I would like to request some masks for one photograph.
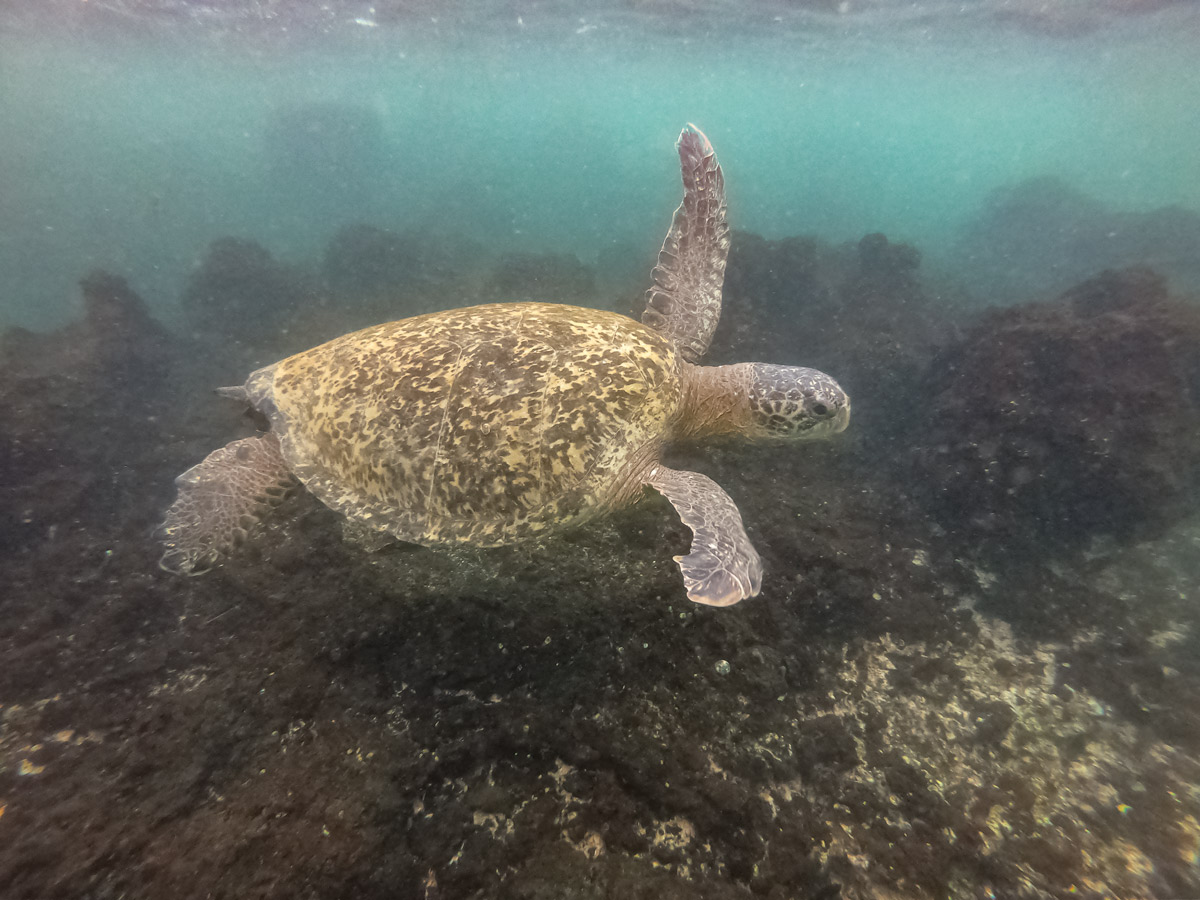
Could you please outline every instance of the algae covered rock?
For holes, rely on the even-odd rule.
[[[286,327],[298,313],[315,305],[318,295],[311,282],[293,269],[274,260],[270,252],[256,242],[227,236],[212,242],[201,264],[189,277],[180,301],[185,319],[195,336],[207,341],[230,341],[251,343],[268,341]]]
[[[740,358],[801,359],[840,373],[857,402],[856,413],[866,424],[858,433],[863,441],[886,441],[895,430],[908,424],[911,404],[919,395],[919,379],[940,347],[949,341],[954,331],[954,309],[925,284],[920,270],[921,254],[908,244],[892,242],[882,234],[865,235],[860,241],[834,245],[815,238],[797,237],[769,240],[748,232],[735,232],[726,278],[726,294],[732,301],[718,328],[718,361]]]
[[[491,256],[481,245],[461,235],[436,233],[414,229],[398,232],[365,224],[354,224],[338,230],[325,249],[321,270],[325,286],[331,294],[331,307],[354,323],[369,324],[383,319],[455,307],[477,294],[479,277]]]
[[[76,524],[78,517],[115,515],[128,499],[126,492],[137,478],[135,463],[141,455],[153,451],[153,443],[145,440],[146,428],[162,413],[165,403],[164,389],[172,346],[168,334],[150,316],[144,303],[122,278],[97,270],[81,279],[84,313],[82,319],[50,334],[38,334],[14,327],[0,336],[0,547],[27,546]]]
[[[1017,551],[1084,544],[1099,536],[1129,537],[1160,528],[1193,510],[1200,481],[1200,310],[1170,297],[1162,279],[1147,269],[1105,272],[1051,301],[992,312],[940,357],[927,378],[924,420],[918,427],[915,485],[947,529],[990,540],[993,550]]]
[[[357,224],[342,228],[334,236],[325,250],[322,271],[327,284],[337,295],[367,297],[382,293],[397,293],[411,290],[415,286],[435,284],[452,278],[459,273],[470,269],[474,258],[483,255],[482,247],[464,238],[413,230],[400,233],[365,224]]]

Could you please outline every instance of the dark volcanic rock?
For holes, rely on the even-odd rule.
[[[170,478],[235,435],[236,415],[198,386],[176,394],[157,418],[165,381],[159,331],[117,281],[91,280],[88,322],[46,339],[16,334],[0,367],[0,433],[40,442],[42,456],[12,463],[32,475],[64,465],[84,490],[57,537],[0,557],[0,896],[14,900],[72,897],[420,900],[747,900],[876,900],[880,897],[1078,897],[1196,896],[1197,685],[1195,537],[1183,531],[1169,554],[1130,550],[1131,561],[1087,581],[1022,591],[1000,576],[992,590],[1051,615],[1079,596],[1096,612],[1085,630],[1061,625],[1050,642],[983,615],[974,559],[940,535],[909,497],[919,481],[890,474],[870,438],[856,455],[845,444],[673,447],[667,464],[709,473],[735,497],[767,569],[761,596],[724,610],[690,604],[671,559],[692,537],[661,497],[571,532],[516,547],[435,551],[396,547],[373,555],[342,540],[338,517],[307,495],[281,506],[264,531],[208,576],[182,579],[157,570],[151,527],[169,500]],[[730,305],[723,333],[744,344],[731,355],[819,364],[863,386],[852,431],[891,422],[881,397],[919,410],[928,398],[918,377],[943,325],[917,282],[913,251],[875,237],[837,249],[798,240],[748,244],[734,278],[749,311]],[[1051,334],[1064,363],[1118,355],[1106,342],[1157,329],[1177,337],[1164,355],[1177,361],[1185,329],[1151,276],[1123,273],[1089,284],[1054,306],[1011,313],[955,345],[982,369],[967,376],[934,369],[947,396],[995,399],[979,381],[1023,360],[1032,335]],[[206,355],[176,347],[169,380],[212,385]],[[924,426],[970,430],[985,413],[943,421],[939,398]],[[7,414],[32,396],[35,418],[14,431]],[[1012,360],[992,348],[996,335],[1012,338]],[[907,373],[889,381],[887,347]],[[1075,384],[1085,397],[1110,385]],[[330,306],[330,332],[347,330]]]
[[[976,220],[968,226],[955,251],[963,277],[970,281],[972,290],[991,303],[1008,303],[1056,293],[1103,269],[1143,264],[1152,266],[1180,286],[1200,290],[1200,215],[1174,206],[1143,213],[1117,212],[1054,177],[1041,177],[998,189],[991,195]]]
[[[909,418],[908,405],[917,397],[916,383],[939,345],[947,341],[954,330],[953,314],[946,304],[926,290],[919,277],[920,253],[909,245],[892,243],[882,234],[866,235],[860,242],[833,246],[815,239],[796,237],[773,241],[745,232],[735,232],[726,274],[724,309],[707,362],[716,364],[752,360],[819,368],[834,376],[850,395],[856,412],[852,432],[880,439]]]
[[[87,518],[118,516],[125,492],[137,480],[136,461],[139,454],[150,452],[153,445],[142,438],[162,411],[171,342],[165,331],[149,317],[145,305],[123,279],[97,270],[82,280],[84,319],[48,335],[13,328],[0,338],[0,548],[22,546],[43,540],[72,525],[79,516]]]
[[[991,312],[956,345],[945,352],[928,375],[926,414],[915,437],[916,473],[912,481],[948,530],[986,543],[996,552],[1041,554],[1048,549],[1082,545],[1099,536],[1127,537],[1154,531],[1193,510],[1200,478],[1200,310],[1168,298],[1162,279],[1144,268],[1106,273],[1065,293],[1057,301]]]
[[[324,252],[322,272],[338,315],[344,323],[364,326],[446,308],[469,305],[478,290],[478,280],[490,257],[481,245],[462,236],[438,234],[415,230],[398,233],[362,223],[339,229]]]
[[[310,282],[292,269],[275,261],[267,250],[255,242],[227,236],[213,242],[200,266],[190,276],[180,300],[185,318],[195,337],[210,345],[274,346],[277,337],[300,312],[311,308],[318,303],[318,294]]]
[[[398,233],[364,224],[357,224],[340,229],[331,240],[324,254],[323,274],[329,287],[339,295],[367,298],[382,293],[401,293],[411,291],[414,287],[431,286],[473,269],[484,252],[480,246],[464,238],[439,235],[421,231]]]

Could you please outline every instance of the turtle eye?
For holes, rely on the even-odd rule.
[[[829,411],[827,405],[820,403],[815,403],[812,408],[814,413],[819,416],[825,416]]]

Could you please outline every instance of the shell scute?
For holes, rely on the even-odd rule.
[[[680,362],[668,341],[636,321],[612,313],[550,304],[516,303],[459,309],[389,323],[341,337],[253,374],[246,391],[280,434],[284,457],[297,476],[328,506],[407,540],[427,544],[454,543],[498,544],[586,519],[614,504],[635,454],[661,439],[680,402]]]

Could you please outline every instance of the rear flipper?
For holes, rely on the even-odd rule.
[[[245,540],[250,530],[275,506],[284,499],[296,483],[282,456],[278,436],[271,432],[258,436],[235,441],[213,452],[200,463],[177,477],[178,494],[157,533],[164,543],[165,551],[160,560],[160,567],[175,574],[198,575],[208,571],[225,555]]]
[[[714,481],[699,473],[673,470],[659,465],[652,469],[644,481],[669,500],[685,525],[693,531],[691,553],[674,557],[682,572],[688,597],[694,602],[716,606],[728,606],[759,593],[763,571],[761,560],[745,532],[741,517],[733,501]]]

